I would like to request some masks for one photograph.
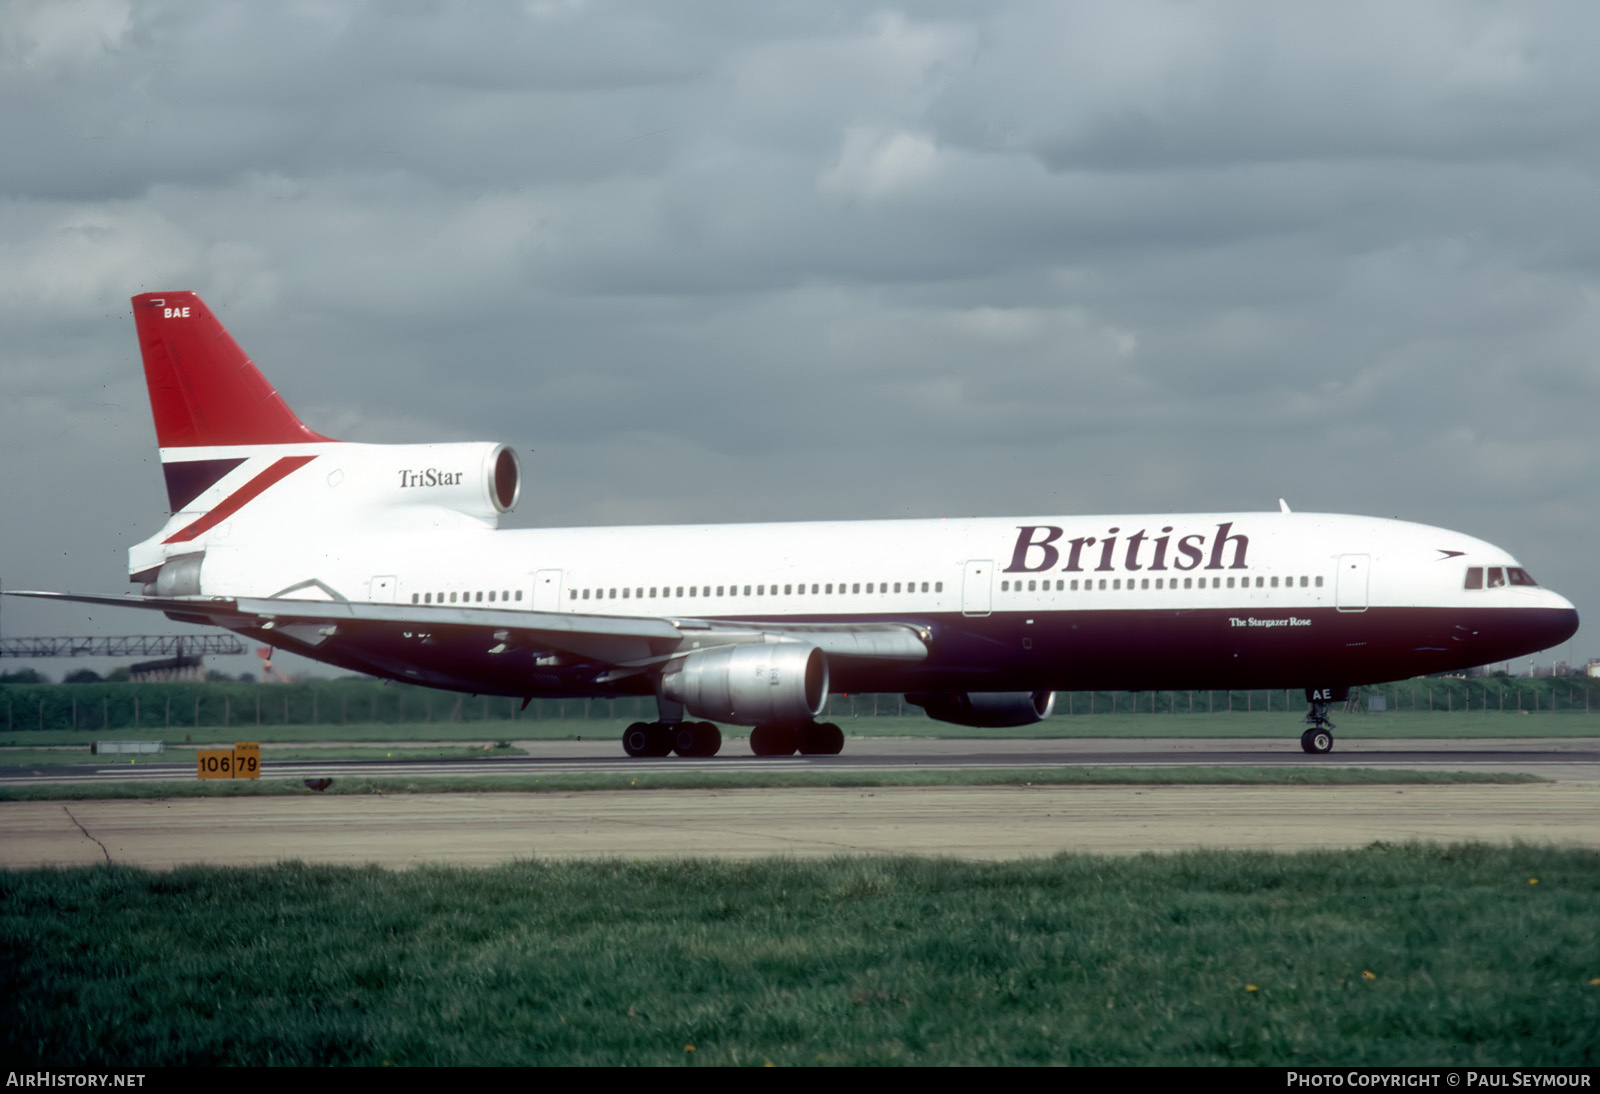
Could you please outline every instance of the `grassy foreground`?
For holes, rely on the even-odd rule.
[[[280,867],[149,872],[116,867],[0,873],[0,1054],[15,1068],[71,1065],[125,1069],[164,1064],[1220,1064],[1600,1064],[1600,854],[1575,849],[1377,846],[1358,851],[1276,855],[1227,851],[1114,859],[1081,855],[1001,865],[866,857],[830,861],[521,863],[491,870]]]

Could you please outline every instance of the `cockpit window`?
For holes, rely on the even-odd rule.
[[[1483,588],[1483,567],[1468,567],[1467,574],[1464,588],[1468,590],[1478,590]]]
[[[1487,588],[1496,588],[1503,587],[1506,583],[1505,575],[1503,568],[1497,567],[1490,567],[1487,572]]]
[[[1537,583],[1526,570],[1519,567],[1509,567],[1507,571],[1511,585],[1537,587]]]

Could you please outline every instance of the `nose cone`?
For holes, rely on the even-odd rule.
[[[1561,644],[1573,636],[1579,628],[1579,618],[1576,609],[1569,603],[1565,608],[1553,609],[1550,623],[1551,633],[1543,648],[1548,648]]]
[[[1530,653],[1560,645],[1573,636],[1579,628],[1579,617],[1574,605],[1564,597],[1548,589],[1540,589],[1538,605],[1519,612],[1519,637],[1525,639]]]

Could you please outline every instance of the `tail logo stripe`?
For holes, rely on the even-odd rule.
[[[295,456],[278,459],[263,471],[226,498],[205,515],[166,539],[163,543],[188,542],[219,524],[238,511],[245,505],[294,471],[312,461],[316,456]]]
[[[218,483],[227,475],[245,462],[245,457],[223,459],[197,460],[163,463],[163,470],[172,513],[179,513],[193,500]]]

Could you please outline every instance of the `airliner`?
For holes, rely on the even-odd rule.
[[[1578,629],[1577,611],[1496,545],[1457,532],[1394,520],[1279,510],[1257,512],[501,530],[524,485],[516,450],[496,442],[380,445],[334,441],[306,427],[193,291],[135,295],[133,307],[171,514],[162,530],[128,551],[135,596],[19,593],[158,610],[175,620],[213,626],[344,669],[436,688],[519,698],[654,696],[659,720],[627,727],[622,745],[633,756],[714,756],[723,742],[719,723],[754,727],[749,742],[756,755],[838,754],[845,740],[838,725],[818,720],[830,692],[900,692],[934,719],[970,727],[1013,727],[1048,718],[1059,690],[1305,689],[1304,750],[1323,754],[1334,746],[1329,712],[1354,686],[1502,661],[1560,644]]]

